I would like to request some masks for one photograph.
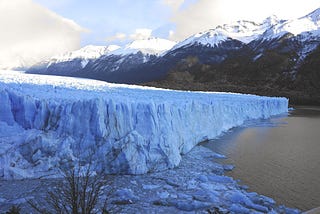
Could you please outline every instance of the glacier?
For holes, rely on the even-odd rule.
[[[187,92],[138,86],[114,84],[93,80],[64,77],[24,74],[11,71],[0,71],[0,178],[9,179],[50,177],[56,175],[60,167],[75,163],[84,165],[90,161],[97,172],[121,174],[140,174],[158,171],[178,166],[182,156],[188,152],[201,141],[214,138],[233,127],[241,125],[248,119],[266,118],[275,115],[288,112],[288,99],[231,93],[211,92]]]

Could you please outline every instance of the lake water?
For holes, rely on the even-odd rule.
[[[223,162],[234,165],[236,169],[226,174],[241,180],[241,184],[249,186],[249,191],[253,191],[273,198],[278,203],[305,211],[320,206],[320,107],[312,107],[300,106],[291,111],[288,116],[284,115],[265,120],[250,121],[242,127],[233,129],[219,138],[202,144],[216,152],[226,155],[228,159],[224,160]]]

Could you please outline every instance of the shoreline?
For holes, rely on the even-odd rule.
[[[267,213],[265,212],[277,213],[281,212],[286,213],[301,213],[297,210],[288,208],[282,205],[279,205],[271,198],[253,192],[249,192],[235,180],[231,177],[224,175],[224,172],[232,169],[232,166],[218,163],[217,160],[225,157],[208,149],[198,145],[182,158],[181,164],[176,168],[159,172],[141,175],[132,175],[106,176],[110,185],[105,187],[105,196],[109,197],[107,201],[110,206],[111,211],[125,213],[207,213],[209,210],[224,213],[231,211],[231,213],[244,213],[253,211]],[[26,198],[33,198],[41,201],[44,197],[44,193],[48,188],[52,186],[55,180],[36,179],[32,180],[27,179],[20,181],[0,181],[0,203],[4,210],[8,209],[14,204],[18,205],[20,204],[23,212],[29,209],[26,203]]]

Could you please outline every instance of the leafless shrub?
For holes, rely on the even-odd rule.
[[[105,214],[108,213],[106,206],[106,199],[103,207],[98,208],[99,197],[102,193],[103,188],[106,184],[106,181],[103,175],[94,175],[91,170],[91,165],[84,170],[80,167],[71,167],[71,168],[62,170],[63,174],[63,178],[59,184],[48,191],[47,195],[45,199],[46,203],[46,208],[43,208],[34,201],[28,201],[29,205],[38,212],[48,214],[54,213],[65,214],[84,214],[101,213]]]
[[[5,214],[20,214],[21,208],[18,206],[13,205]]]

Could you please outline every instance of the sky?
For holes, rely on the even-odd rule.
[[[275,15],[283,19],[290,19],[300,17],[320,7],[320,0],[229,0],[108,0],[0,0],[0,25],[1,29],[0,40],[0,68],[21,63],[30,64],[64,52],[77,49],[88,44],[97,45],[107,45],[111,44],[124,45],[134,40],[152,37],[159,37],[176,41],[180,41],[193,34],[213,28],[218,25],[228,23],[242,19],[260,21],[271,15]]]

